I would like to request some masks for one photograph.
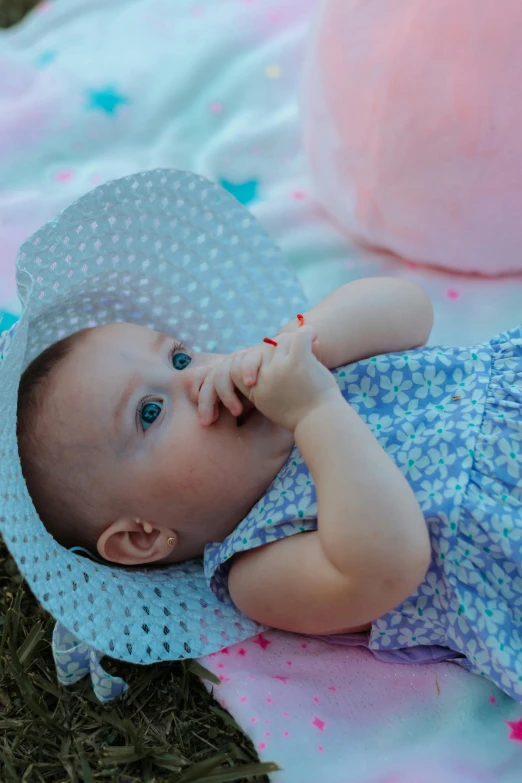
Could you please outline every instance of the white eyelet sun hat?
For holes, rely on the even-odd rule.
[[[16,439],[17,394],[20,376],[29,362],[50,344],[85,327],[120,321],[134,322],[178,337],[196,351],[230,352],[262,341],[308,305],[303,290],[275,244],[245,208],[219,186],[190,172],[160,169],[130,176],[101,185],[67,208],[22,244],[17,261],[17,286],[22,308],[20,320],[0,337],[0,533],[35,597],[58,621],[52,641],[59,681],[70,684],[90,671],[97,697],[106,701],[127,689],[123,681],[107,676],[98,664],[103,655],[138,664],[197,657],[217,651],[264,630],[233,607],[219,602],[205,581],[202,559],[162,568],[141,569],[111,566],[88,559],[60,546],[47,531],[36,512],[23,480]]]

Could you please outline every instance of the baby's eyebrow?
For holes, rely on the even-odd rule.
[[[151,351],[159,353],[165,342],[172,340],[172,337],[164,333],[158,333],[155,338],[151,345]]]
[[[114,411],[114,416],[115,432],[118,437],[123,438],[123,430],[122,423],[129,401],[141,380],[142,374],[138,372],[132,374],[129,380],[117,402]]]

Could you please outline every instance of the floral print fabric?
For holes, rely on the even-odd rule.
[[[517,700],[522,698],[522,336],[519,328],[501,334],[490,342],[465,349],[429,347],[371,358],[333,371],[343,395],[364,420],[413,487],[429,528],[433,557],[425,580],[408,600],[373,623],[369,645],[373,651],[393,651],[417,646],[442,645],[467,656],[466,667],[491,680]],[[205,573],[212,591],[224,602],[231,602],[227,587],[227,563],[234,554],[316,527],[317,504],[313,479],[296,446],[288,460],[259,502],[225,541],[208,545],[205,551]]]

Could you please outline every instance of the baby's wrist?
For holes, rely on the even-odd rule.
[[[330,389],[323,395],[311,406],[304,409],[298,417],[295,424],[294,431],[294,436],[297,441],[300,434],[311,428],[315,428],[320,420],[326,416],[336,416],[340,412],[344,412],[348,404],[342,395],[339,389]]]
[[[287,323],[278,331],[276,335],[276,340],[278,335],[289,332],[293,332],[297,330],[301,324],[297,317]]]

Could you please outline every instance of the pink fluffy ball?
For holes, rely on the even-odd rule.
[[[522,1],[510,0],[422,0],[322,0],[310,40],[302,87],[304,135],[315,194],[337,225],[353,239],[365,245],[389,251],[405,259],[458,271],[494,275],[522,270],[522,51]]]

